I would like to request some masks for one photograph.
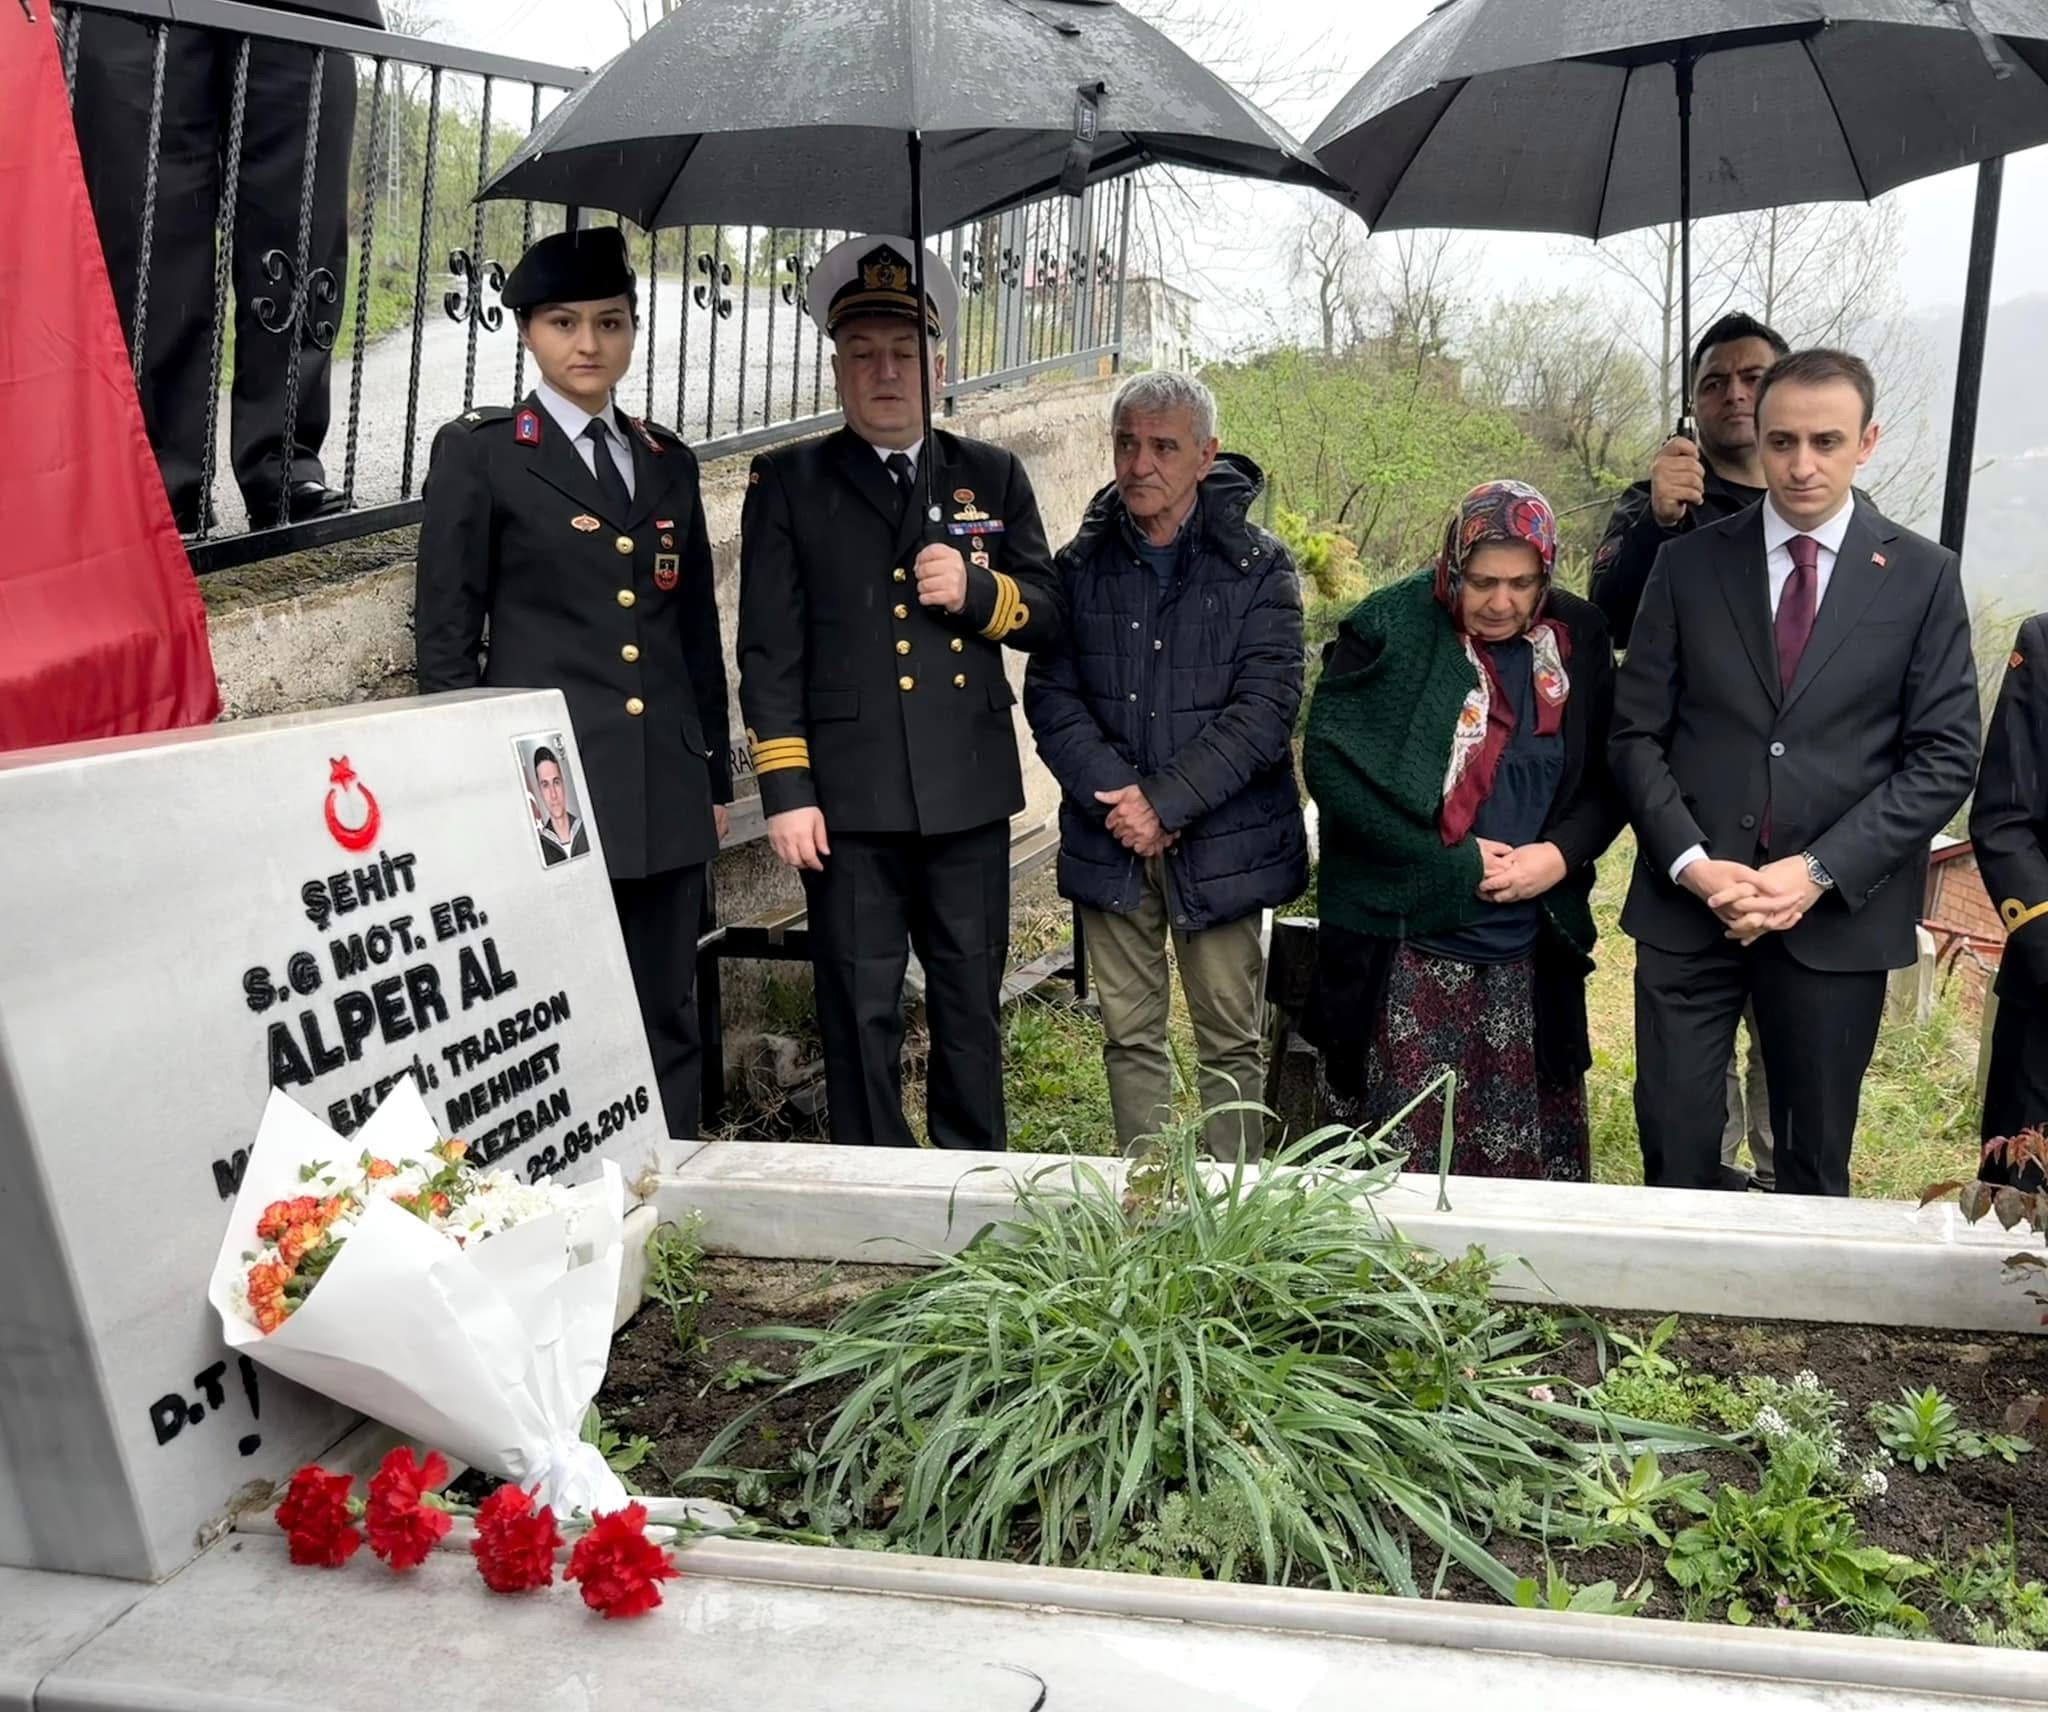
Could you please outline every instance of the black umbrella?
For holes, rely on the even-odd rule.
[[[1067,191],[1156,162],[1335,189],[1297,142],[1212,72],[1120,6],[1097,0],[689,0],[556,107],[480,194],[603,208],[646,228],[724,222],[908,233],[915,244],[921,294],[926,231],[959,225],[1063,186]],[[929,423],[929,360],[924,361],[925,411]],[[932,460],[920,460],[929,500]]]
[[[1691,353],[1691,219],[1814,201],[1868,200],[1904,183],[2048,142],[2048,0],[1651,0],[1595,5],[1583,0],[1447,0],[1340,99],[1309,144],[1371,226],[1554,231],[1598,239],[1643,226],[1680,222],[1684,247],[1682,325],[1687,365]]]

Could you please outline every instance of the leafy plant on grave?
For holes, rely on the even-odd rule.
[[[1846,1499],[1813,1489],[1817,1466],[1810,1443],[1801,1437],[1771,1455],[1755,1492],[1724,1483],[1716,1489],[1710,1513],[1678,1534],[1664,1565],[1694,1614],[1720,1609],[1735,1624],[1753,1622],[1760,1612],[1781,1626],[1808,1627],[1811,1609],[1845,1609],[1862,1629],[1911,1634],[1925,1630],[1925,1614],[1907,1601],[1904,1589],[1927,1572],[1925,1565],[1867,1542]]]
[[[1874,1454],[1859,1467],[1852,1467],[1843,1425],[1848,1405],[1810,1370],[1799,1370],[1789,1382],[1767,1375],[1745,1374],[1737,1382],[1717,1410],[1724,1425],[1734,1432],[1751,1436],[1769,1456],[1783,1452],[1797,1457],[1811,1453],[1814,1489],[1838,1493],[1856,1504],[1884,1496],[1889,1486],[1882,1456]]]
[[[1639,1585],[1622,1594],[1613,1580],[1604,1580],[1578,1589],[1556,1568],[1546,1563],[1544,1580],[1540,1583],[1534,1577],[1521,1577],[1515,1584],[1511,1602],[1518,1607],[1554,1611],[1569,1611],[1602,1615],[1632,1616],[1643,1606],[1647,1596]]]
[[[1684,1427],[1725,1411],[1729,1393],[1724,1381],[1694,1372],[1685,1360],[1662,1353],[1678,1332],[1679,1318],[1674,1314],[1664,1319],[1641,1341],[1615,1329],[1607,1334],[1625,1353],[1597,1384],[1585,1392],[1586,1403],[1629,1418]]]
[[[1052,1166],[1016,1182],[1016,1213],[915,1277],[859,1301],[827,1331],[777,1327],[766,1333],[809,1345],[789,1392],[840,1381],[853,1389],[814,1430],[803,1499],[813,1516],[837,1500],[892,1544],[931,1554],[1107,1567],[1149,1548],[1210,1573],[1288,1584],[1417,1592],[1416,1549],[1464,1566],[1509,1600],[1519,1578],[1488,1549],[1500,1491],[1519,1479],[1531,1518],[1562,1511],[1580,1465],[1610,1430],[1703,1444],[1726,1442],[1556,1402],[1528,1328],[1488,1295],[1497,1267],[1481,1254],[1450,1262],[1406,1240],[1377,1210],[1398,1163],[1374,1160],[1376,1138],[1322,1130],[1289,1147],[1260,1172],[1211,1167],[1198,1156],[1199,1121],[1164,1139],[1126,1194],[1087,1159]],[[708,1447],[692,1479],[730,1474],[719,1461],[746,1436],[744,1416]]]
[[[2031,1454],[2034,1448],[2030,1441],[2011,1435],[2000,1433],[1985,1434],[1974,1431],[1966,1431],[1958,1439],[1958,1452],[1968,1460],[1977,1460],[1995,1457],[2009,1465],[2017,1465],[2021,1456]]]
[[[2020,1581],[2013,1514],[2008,1509],[2003,1539],[1971,1548],[1962,1564],[1944,1563],[1934,1569],[1935,1586],[1941,1601],[1965,1621],[1971,1639],[1976,1645],[2032,1650],[2048,1649],[2048,1591],[2039,1580]]]
[[[1873,1404],[1866,1417],[1878,1440],[1900,1464],[1908,1464],[1922,1474],[1930,1468],[1945,1470],[1951,1456],[1959,1453],[1962,1434],[1954,1406],[1932,1385],[1917,1393],[1901,1387],[1901,1402]]]
[[[667,1313],[678,1349],[685,1357],[694,1358],[703,1348],[698,1322],[709,1293],[697,1276],[705,1253],[701,1240],[702,1216],[694,1212],[679,1222],[664,1222],[650,1234],[646,1248],[647,1278],[644,1293]]]
[[[1706,1493],[1708,1477],[1704,1470],[1665,1475],[1655,1454],[1645,1450],[1631,1462],[1615,1460],[1602,1451],[1587,1472],[1580,1473],[1573,1506],[1593,1525],[1594,1535],[1582,1543],[1638,1543],[1645,1539],[1668,1551],[1674,1542],[1662,1525],[1662,1518],[1674,1512],[1697,1517],[1711,1512],[1712,1504]]]
[[[1973,1224],[1993,1215],[2008,1233],[2023,1225],[2048,1237],[2048,1189],[2028,1191],[2014,1186],[2034,1173],[2034,1181],[2048,1180],[2048,1132],[2035,1126],[2010,1137],[1994,1138],[1984,1144],[1979,1165],[1999,1163],[2012,1180],[2008,1183],[1945,1181],[1927,1186],[1921,1193],[1920,1206],[1954,1195],[1965,1218]],[[2009,1281],[2024,1282],[2026,1297],[2042,1309],[2041,1323],[2048,1326],[2048,1288],[2041,1287],[2048,1263],[2040,1253],[2024,1251],[2005,1257],[2004,1268]]]
[[[643,1491],[629,1476],[644,1464],[655,1448],[653,1440],[645,1435],[622,1436],[607,1422],[596,1405],[592,1404],[586,1411],[581,1424],[580,1436],[584,1442],[594,1446],[615,1474],[619,1475],[629,1492],[638,1495]]]

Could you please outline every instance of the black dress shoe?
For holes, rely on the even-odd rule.
[[[1718,1187],[1724,1191],[1737,1192],[1746,1192],[1755,1185],[1751,1173],[1739,1167],[1723,1165],[1719,1169]]]
[[[296,523],[344,511],[348,505],[343,493],[311,479],[293,484],[289,494],[289,521]],[[278,496],[274,494],[245,496],[252,529],[276,527],[279,508]]]

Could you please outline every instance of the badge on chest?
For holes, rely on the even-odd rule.
[[[664,592],[675,590],[679,580],[679,555],[674,553],[657,553],[654,562],[654,579],[658,589]]]

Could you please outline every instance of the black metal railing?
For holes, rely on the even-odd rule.
[[[149,425],[194,566],[203,572],[415,523],[433,432],[476,403],[513,403],[530,382],[516,321],[497,300],[508,269],[533,239],[575,217],[569,209],[474,200],[476,191],[585,72],[224,0],[74,0],[53,14],[95,204]],[[641,357],[618,394],[625,407],[668,422],[710,457],[829,427],[838,418],[829,361],[802,296],[810,268],[842,232],[723,226],[647,232],[624,227],[642,284]],[[962,284],[962,310],[948,350],[946,405],[974,390],[1117,358],[1131,205],[1124,180],[1073,199],[1056,197],[941,235],[935,245]]]

